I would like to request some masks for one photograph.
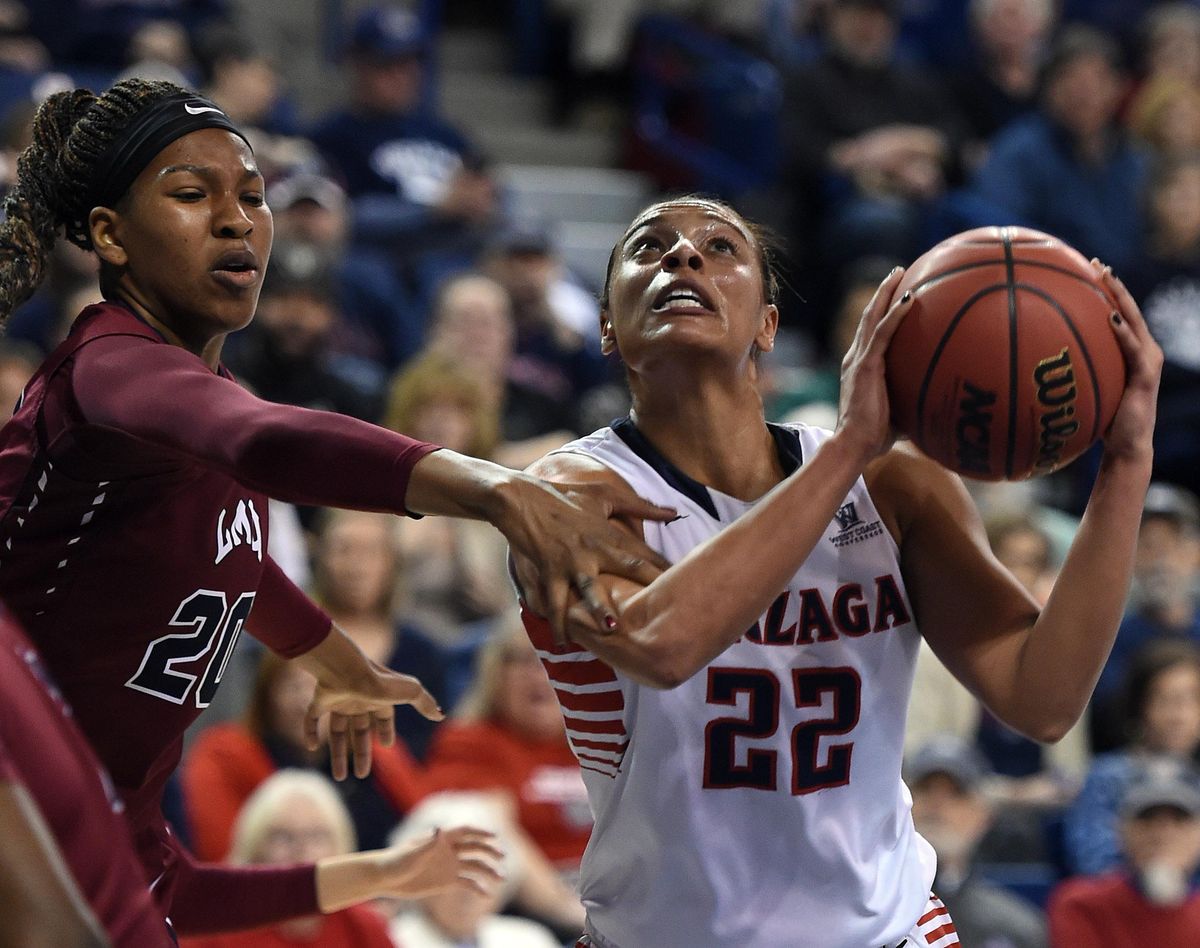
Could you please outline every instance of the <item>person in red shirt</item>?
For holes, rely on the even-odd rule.
[[[1055,948],[1138,948],[1142,946],[1186,946],[1200,944],[1200,893],[1192,884],[1200,865],[1200,795],[1191,784],[1174,776],[1150,776],[1129,790],[1122,806],[1122,839],[1128,870],[1097,876],[1066,880],[1052,894],[1047,908],[1051,945]]]
[[[166,925],[151,901],[114,788],[42,666],[39,655],[5,609],[0,610],[0,774],[0,943],[26,946],[118,944],[165,948],[172,944]]]
[[[262,653],[244,720],[208,726],[196,739],[185,756],[180,772],[187,820],[195,853],[204,860],[222,860],[228,855],[237,813],[256,788],[281,768],[316,768],[324,766],[324,755],[305,746],[304,718],[315,684],[310,674],[268,651]],[[366,779],[348,778],[343,798],[351,814],[359,844],[365,847],[383,846],[396,825],[426,794],[426,776],[401,739],[388,747],[374,746],[372,753],[372,772]]]
[[[311,861],[347,854],[355,849],[355,836],[349,814],[328,779],[311,771],[281,770],[266,780],[247,800],[236,820],[230,861],[242,864],[272,864]],[[385,919],[371,907],[354,906],[332,914],[293,919],[276,926],[232,934],[182,940],[180,948],[287,948],[298,945],[320,945],[324,948],[392,948]],[[428,846],[431,834],[425,833],[419,843]]]
[[[481,648],[475,682],[463,700],[456,717],[438,728],[428,763],[428,784],[438,790],[501,790],[512,802],[516,821],[547,858],[563,873],[576,874],[592,830],[592,817],[579,765],[567,742],[563,718],[552,687],[518,617],[514,617]]]
[[[39,107],[0,226],[0,322],[37,287],[60,228],[70,242],[97,254],[104,303],[87,307],[27,385],[13,418],[0,431],[0,592],[37,646],[122,796],[143,869],[160,909],[183,933],[219,923],[237,929],[334,905],[328,876],[311,865],[253,874],[251,883],[226,870],[195,866],[160,814],[161,789],[180,758],[182,733],[212,698],[231,650],[243,629],[313,674],[319,683],[305,723],[308,741],[316,745],[319,721],[327,719],[333,774],[344,778],[351,755],[358,775],[370,770],[371,736],[392,742],[394,704],[411,703],[430,718],[441,714],[418,681],[373,663],[285,577],[268,555],[267,496],[303,504],[485,518],[545,569],[544,607],[563,622],[570,590],[582,588],[599,628],[616,625],[614,606],[592,587],[598,570],[652,577],[665,562],[640,542],[623,541],[610,513],[665,518],[673,514],[611,489],[554,489],[536,479],[337,415],[262,402],[234,383],[219,361],[225,336],[251,321],[271,246],[272,226],[261,177],[246,139],[216,105],[171,84],[129,78],[99,96],[82,89],[52,95]],[[356,899],[374,894],[363,871]]]

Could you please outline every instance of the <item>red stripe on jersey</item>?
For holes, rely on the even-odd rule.
[[[917,925],[919,926],[931,921],[940,915],[949,915],[947,909],[939,902],[937,905],[920,918],[918,920]]]
[[[629,744],[628,739],[619,743],[612,743],[576,738],[569,738],[570,745],[574,748],[587,748],[597,750],[609,751],[617,755],[623,755]]]
[[[578,753],[577,757],[581,763],[585,761],[606,765],[615,769],[619,766],[619,762],[606,758],[599,757],[586,754]]]
[[[624,709],[623,693],[619,690],[580,694],[576,694],[555,688],[561,707],[565,710],[588,711],[620,711]]]
[[[950,934],[956,934],[956,929],[952,921],[949,921],[945,924],[923,935],[930,946],[943,937]]]
[[[615,777],[617,772],[616,768],[608,769],[602,769],[585,763],[581,763],[579,768],[601,774],[608,777]]]
[[[543,665],[552,682],[566,684],[587,684],[616,683],[617,680],[610,666],[596,658],[588,661],[562,662],[543,661]]]
[[[595,721],[578,719],[564,714],[564,720],[568,729],[588,733],[614,734],[625,735],[625,727],[620,719]]]
[[[569,642],[561,646],[555,643],[553,630],[546,619],[531,612],[522,601],[521,606],[521,617],[530,641],[537,649],[557,655],[576,654],[587,650],[582,647]]]

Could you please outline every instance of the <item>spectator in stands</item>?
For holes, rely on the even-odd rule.
[[[921,206],[941,194],[956,164],[963,126],[949,95],[933,75],[897,60],[898,4],[893,0],[830,0],[825,19],[825,50],[818,59],[791,72],[785,87],[785,147],[790,167],[786,175],[797,203],[797,239],[807,232],[818,233],[828,262],[839,266],[868,253],[911,259],[920,252]],[[794,240],[792,251],[812,255],[811,241]]]
[[[274,215],[276,240],[301,242],[320,247],[331,262],[339,305],[344,318],[330,342],[335,351],[356,355],[382,365],[389,373],[421,348],[425,330],[425,313],[401,279],[385,253],[366,245],[349,246],[349,206],[346,192],[330,177],[301,171],[272,184],[268,195]]]
[[[210,726],[196,739],[184,761],[182,779],[185,802],[197,855],[206,860],[220,860],[228,854],[235,817],[255,789],[277,770],[289,768],[328,772],[328,750],[310,751],[304,733],[305,713],[313,695],[316,679],[268,651],[263,651],[243,721]],[[369,778],[350,777],[335,786],[349,809],[359,842],[365,849],[382,846],[396,821],[419,801],[426,791],[425,777],[401,741],[385,748],[376,742],[373,748],[373,768]]]
[[[286,769],[269,777],[247,798],[237,817],[228,861],[242,865],[298,863],[351,853],[357,849],[354,828],[348,812],[330,781],[320,774]],[[358,905],[335,913],[293,919],[268,929],[261,928],[241,933],[182,939],[181,948],[289,948],[293,946],[318,945],[328,948],[393,948],[384,918],[369,905]]]
[[[449,274],[470,265],[478,256],[499,219],[498,189],[482,158],[459,131],[432,114],[424,95],[424,62],[429,41],[418,16],[402,8],[389,6],[364,10],[353,26],[349,49],[351,96],[349,107],[326,118],[311,134],[315,144],[344,182],[355,205],[355,238],[361,242],[385,244],[418,285],[423,299],[429,300],[436,285]]]
[[[1138,257],[1122,277],[1144,312],[1150,330],[1163,349],[1165,361],[1159,399],[1159,418],[1155,438],[1155,476],[1180,485],[1195,493],[1200,492],[1200,406],[1195,395],[1200,384],[1200,151],[1161,159],[1153,171],[1145,204],[1149,222],[1147,241]]]
[[[264,399],[313,409],[330,410],[374,422],[381,414],[384,379],[379,367],[365,360],[329,352],[329,341],[339,320],[332,267],[322,248],[312,244],[276,242],[253,324],[231,341],[225,361],[234,373]]]
[[[1200,149],[1200,86],[1169,78],[1152,79],[1143,85],[1129,106],[1129,126],[1140,140],[1150,147],[1158,158],[1185,158]]]
[[[950,77],[949,84],[968,129],[969,140],[966,161],[976,168],[986,155],[987,144],[999,129],[1034,110],[1039,77],[1047,46],[1056,21],[1057,10],[1053,0],[971,0],[969,10],[974,53],[966,67]]]
[[[430,896],[409,904],[392,919],[389,930],[395,943],[403,948],[458,948],[469,945],[473,948],[558,948],[559,943],[545,927],[530,920],[497,913],[511,898],[524,871],[509,821],[498,802],[479,793],[445,792],[428,796],[404,821],[393,836],[393,844],[400,845],[444,826],[467,825],[492,831],[506,856],[500,868],[505,882],[484,892],[462,889]]]
[[[986,772],[985,763],[971,747],[953,738],[941,738],[927,744],[911,757],[904,776],[913,798],[912,814],[918,832],[933,846],[937,854],[937,874],[932,886],[949,910],[962,943],[997,948],[1043,948],[1046,943],[1044,919],[1029,904],[977,875],[972,864],[976,849],[992,822],[992,808],[983,788]]]
[[[405,618],[454,654],[454,665],[448,672],[455,701],[470,677],[475,647],[491,629],[493,621],[513,604],[513,592],[506,566],[506,545],[484,525],[469,520],[453,521],[449,518],[429,518],[396,525],[400,554],[405,567]],[[435,352],[415,360],[394,382],[384,424],[391,428],[425,438],[468,456],[495,459],[499,421],[495,404],[487,400],[475,379],[461,365]]]
[[[434,789],[500,790],[515,808],[517,821],[551,863],[567,874],[576,872],[591,831],[592,819],[579,766],[566,740],[564,723],[554,692],[517,616],[511,614],[479,653],[477,677],[472,688],[459,705],[454,719],[440,726],[429,760],[429,781]]]
[[[1145,769],[1182,776],[1190,782],[1197,782],[1192,766],[1200,746],[1200,646],[1188,641],[1161,641],[1149,643],[1131,663],[1128,680],[1126,729],[1129,741],[1128,747],[1096,756],[1077,800],[1065,816],[1065,855],[1068,868],[1074,873],[1092,875],[1112,870],[1119,862],[1118,809],[1127,789]]]
[[[504,442],[518,442],[543,436],[568,441],[575,422],[573,406],[553,398],[519,378],[512,370],[516,333],[509,296],[503,286],[491,278],[475,273],[466,273],[447,281],[440,290],[434,307],[428,335],[427,350],[456,361],[473,376],[484,389],[486,399],[499,406],[501,414],[501,437]]]
[[[257,157],[261,134],[293,136],[299,134],[299,120],[293,103],[284,96],[280,78],[272,62],[255,45],[245,32],[224,23],[211,25],[200,33],[194,45],[201,76],[203,94],[220,106],[231,119],[255,138],[254,145]]]
[[[555,254],[549,234],[538,227],[524,227],[507,230],[490,247],[483,269],[508,292],[516,333],[514,358],[509,367],[509,376],[559,402],[575,404],[593,388],[612,382],[612,373],[599,348],[599,307],[595,297],[570,280]]]
[[[1130,789],[1121,806],[1121,839],[1126,869],[1095,878],[1066,880],[1053,894],[1047,910],[1053,948],[1143,948],[1147,946],[1186,946],[1200,944],[1200,897],[1192,883],[1200,864],[1200,794],[1192,784],[1169,778],[1152,778]]]
[[[1171,79],[1200,89],[1200,12],[1194,4],[1186,2],[1159,3],[1147,13],[1142,22],[1144,35],[1143,70],[1147,80]]]
[[[1120,626],[1112,651],[1099,680],[1093,699],[1093,720],[1095,745],[1100,750],[1116,745],[1121,737],[1112,732],[1112,704],[1119,700],[1119,690],[1135,655],[1150,642],[1160,639],[1200,642],[1200,541],[1200,504],[1190,492],[1170,484],[1154,482],[1147,491],[1135,559],[1130,608]]]
[[[442,707],[449,707],[456,696],[447,689],[447,656],[400,607],[407,576],[402,574],[397,520],[386,515],[359,511],[329,510],[322,513],[314,548],[312,596],[372,661],[419,678]],[[400,714],[396,718],[397,735],[417,759],[424,759],[435,725],[418,715]]]
[[[1139,206],[1149,167],[1146,154],[1134,144],[1117,120],[1126,85],[1119,49],[1109,37],[1089,27],[1071,26],[1062,32],[1053,47],[1043,71],[1040,111],[1003,129],[994,140],[987,160],[974,176],[973,190],[994,207],[985,223],[1012,223],[1028,225],[1054,234],[1089,256],[1096,256],[1120,272],[1135,258],[1144,230]]]

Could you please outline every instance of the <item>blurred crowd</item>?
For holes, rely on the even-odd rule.
[[[785,343],[763,365],[769,417],[828,424],[836,411],[838,364],[866,301],[886,272],[953,232],[990,223],[1023,224],[1050,232],[1112,265],[1135,294],[1167,356],[1156,439],[1156,479],[1147,497],[1128,612],[1086,718],[1061,744],[1045,748],[1005,729],[925,650],[917,667],[906,752],[917,827],[939,852],[937,889],[969,946],[1200,944],[1200,397],[1200,3],[1139,0],[632,0],[523,2],[520,24],[487,2],[264,4],[333,17],[296,42],[319,58],[341,102],[311,102],[276,36],[245,29],[245,5],[231,0],[0,0],[0,186],[11,182],[36,102],[55,90],[141,74],[199,88],[249,132],[267,181],[277,240],[254,324],[228,341],[224,358],[241,381],[266,399],[349,414],[515,468],[627,411],[621,368],[599,354],[597,290],[565,265],[550,224],[513,216],[498,173],[471,134],[440,116],[433,95],[439,30],[480,23],[524,48],[516,27],[534,30],[542,55],[519,65],[547,82],[562,129],[605,127],[628,143],[627,161],[664,189],[696,187],[696,176],[637,140],[647,15],[771,71],[781,95],[770,117],[772,173],[722,193],[783,237]],[[396,746],[376,748],[373,775],[332,785],[323,753],[308,750],[301,725],[315,681],[246,640],[231,661],[216,702],[197,725],[171,799],[174,824],[202,858],[252,863],[315,859],[461,821],[494,829],[506,843],[508,881],[501,891],[306,918],[254,936],[184,941],[193,948],[250,945],[542,946],[570,941],[583,918],[572,884],[591,829],[586,794],[550,684],[516,617],[500,536],[476,523],[294,508],[272,505],[271,553],[373,660],[421,678],[452,717],[437,726],[402,708]],[[1040,602],[1046,600],[1095,470],[1095,451],[1060,475],[1024,484],[970,484],[996,555]],[[60,241],[46,286],[15,314],[0,345],[0,405],[14,405],[27,378],[83,306],[100,298],[93,258]],[[673,115],[704,128],[702,83]]]

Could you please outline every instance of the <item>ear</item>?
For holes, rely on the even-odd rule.
[[[90,213],[88,219],[89,229],[94,249],[97,255],[102,262],[118,267],[126,266],[128,260],[128,255],[119,238],[120,222],[120,214],[113,209],[104,207],[95,207]]]
[[[773,304],[768,304],[762,308],[762,320],[759,331],[754,340],[758,348],[765,353],[773,349],[775,337],[778,329],[779,317],[778,308]]]
[[[617,350],[615,335],[609,315],[606,310],[602,310],[599,317],[600,335],[601,353],[606,356],[611,354]]]

